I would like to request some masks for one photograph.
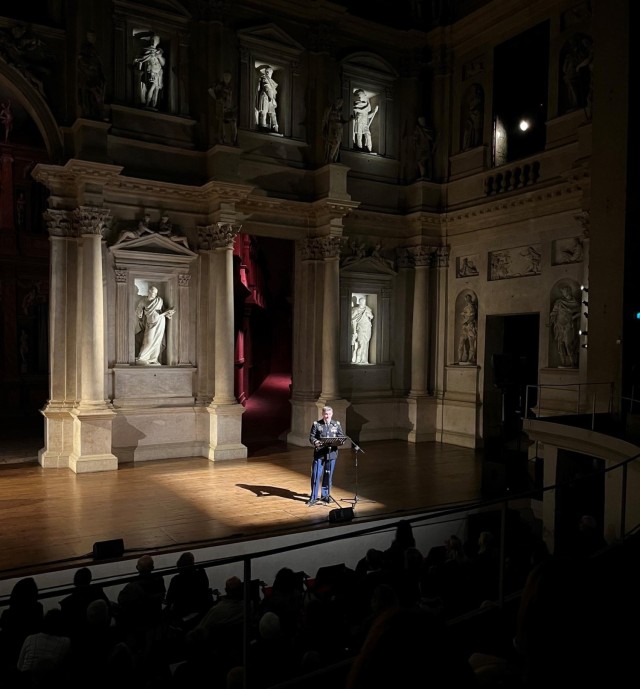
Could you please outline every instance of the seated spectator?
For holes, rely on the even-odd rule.
[[[414,536],[411,522],[406,520],[402,520],[397,523],[394,538],[389,548],[384,551],[385,567],[388,571],[398,571],[404,569],[404,552],[409,548],[415,548],[416,544]]]
[[[38,598],[39,592],[37,584],[34,578],[28,577],[17,581],[11,591],[8,607],[3,610],[0,619],[0,676],[14,673],[21,648],[27,636],[40,631],[43,618],[43,607]]]
[[[87,567],[83,567],[75,571],[73,582],[75,587],[71,594],[62,599],[59,604],[67,632],[72,639],[83,633],[86,627],[88,605],[96,600],[102,600],[108,603],[108,599],[102,587],[92,583],[92,571]]]
[[[121,620],[125,626],[130,625],[134,627],[147,627],[159,624],[162,618],[163,606],[166,591],[163,577],[154,573],[155,566],[153,558],[149,555],[143,555],[138,560],[136,566],[138,578],[126,584],[119,594],[118,603]]]
[[[282,631],[286,635],[292,637],[298,633],[302,626],[304,591],[303,580],[301,576],[288,567],[283,567],[277,572],[269,595],[262,600],[258,614],[260,618],[267,612],[273,612],[278,616]]]
[[[205,614],[195,629],[202,629],[205,633],[209,650],[216,655],[217,671],[225,675],[233,666],[242,664],[244,647],[243,641],[245,614],[244,583],[236,576],[232,576],[225,582],[225,595],[218,600]],[[249,607],[248,614],[252,615],[251,601],[246,601]]]
[[[49,685],[54,686],[56,681],[64,679],[64,674],[71,647],[71,640],[64,633],[64,623],[62,611],[54,607],[44,615],[42,622],[42,631],[27,636],[22,646],[17,663],[18,671],[24,675],[28,675],[32,682],[35,674],[41,679],[46,676]]]
[[[177,561],[178,573],[174,575],[170,581],[166,597],[167,613],[171,622],[181,627],[192,628],[213,605],[213,596],[209,585],[209,581],[206,571],[201,567],[195,565],[194,553],[186,552],[181,554]]]

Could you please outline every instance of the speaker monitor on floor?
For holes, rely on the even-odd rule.
[[[342,508],[334,509],[329,512],[329,522],[335,523],[339,523],[350,522],[354,517],[354,510],[352,506],[347,508]]]
[[[93,545],[93,560],[118,558],[122,556],[124,552],[124,544],[123,539],[108,540],[110,541],[95,542]]]

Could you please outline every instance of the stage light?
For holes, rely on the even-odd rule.
[[[523,132],[527,131],[530,127],[531,126],[528,120],[524,119],[520,121],[519,126],[520,130]]]

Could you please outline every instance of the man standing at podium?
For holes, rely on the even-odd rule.
[[[332,478],[338,453],[338,442],[336,445],[326,444],[323,439],[345,437],[339,421],[332,420],[333,410],[330,406],[324,406],[322,412],[322,419],[313,422],[310,432],[310,442],[314,447],[314,451],[311,475],[311,495],[306,504],[311,506],[321,501],[327,503],[331,502],[331,494]],[[318,494],[320,490],[320,498]]]

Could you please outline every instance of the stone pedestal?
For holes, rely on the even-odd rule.
[[[199,410],[198,427],[198,435],[203,438],[201,454],[211,460],[247,459],[247,448],[241,443],[242,417],[244,406],[237,404],[212,404]]]
[[[73,435],[73,452],[69,459],[68,467],[76,473],[84,473],[117,470],[118,466],[118,459],[110,452],[105,452],[105,448],[111,448],[113,412],[103,409],[80,408],[74,410]]]
[[[479,368],[475,365],[452,365],[445,368],[445,392],[441,402],[442,410],[439,416],[442,420],[441,438],[442,442],[473,448],[477,447],[479,404]]]
[[[436,409],[435,398],[428,396],[416,396],[410,395],[407,399],[407,415],[409,423],[409,432],[407,437],[407,441],[417,443],[435,440],[435,413]]]

